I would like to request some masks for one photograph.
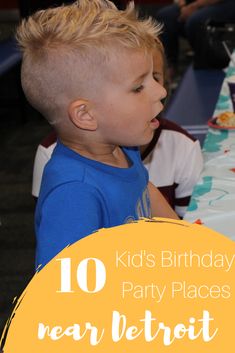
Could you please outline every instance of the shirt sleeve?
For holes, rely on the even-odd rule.
[[[55,144],[53,144],[53,145],[46,149],[41,145],[38,146],[35,157],[34,162],[33,172],[32,187],[32,194],[34,197],[38,197],[40,189],[43,171],[45,166],[49,160],[53,151]]]
[[[104,206],[102,207],[101,197],[95,189],[78,182],[72,182],[58,187],[49,194],[44,201],[39,212],[37,209],[36,224],[37,247],[36,250],[36,269],[40,265],[44,266],[48,262],[63,249],[67,246],[92,233],[102,227],[103,223],[103,212]]]

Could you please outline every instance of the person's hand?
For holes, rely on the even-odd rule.
[[[186,6],[181,7],[180,11],[180,15],[178,19],[181,22],[185,22],[197,9],[197,8],[194,3],[192,3]]]

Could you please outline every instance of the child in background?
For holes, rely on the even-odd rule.
[[[182,219],[190,201],[190,196],[202,170],[203,164],[203,159],[199,141],[195,139],[177,124],[158,116],[160,125],[154,133],[154,136],[150,144],[141,147],[141,156],[145,166],[149,173],[149,180],[160,190],[171,206]],[[161,43],[157,40],[153,56],[153,75],[157,82],[164,86],[165,76],[165,66],[164,51]]]
[[[44,265],[66,246],[103,227],[111,227],[144,217],[158,216],[174,218],[178,218],[157,189],[148,180],[148,175],[142,164],[137,146],[149,143],[155,130],[159,124],[156,118],[163,108],[161,101],[166,95],[165,89],[153,79],[152,49],[160,28],[150,20],[138,21],[132,4],[123,12],[117,10],[113,3],[103,0],[81,0],[77,3],[37,12],[22,23],[18,29],[17,38],[23,52],[22,71],[22,84],[25,94],[29,101],[54,126],[58,139],[56,148],[44,171],[36,212],[36,233],[37,239],[36,266]]]

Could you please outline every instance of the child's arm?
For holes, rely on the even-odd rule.
[[[151,209],[152,213],[152,217],[159,217],[175,219],[179,219],[179,218],[172,208],[170,206],[159,190],[150,182],[148,184],[148,189],[150,197]]]

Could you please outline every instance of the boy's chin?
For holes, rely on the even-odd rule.
[[[146,133],[140,138],[134,142],[134,141],[124,144],[121,145],[124,146],[128,147],[133,147],[138,146],[141,150],[143,147],[143,149],[147,147],[150,142],[152,141],[155,131],[155,129],[150,129],[152,130],[148,130],[148,133]]]
[[[152,133],[149,133],[141,144],[140,146],[145,146],[149,144],[152,140],[156,129],[154,129],[150,132]]]

